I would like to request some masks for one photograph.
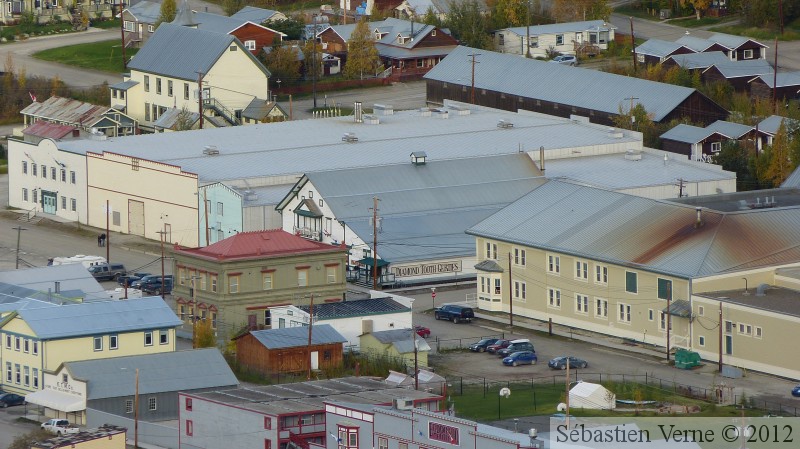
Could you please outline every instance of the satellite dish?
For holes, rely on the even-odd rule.
[[[499,395],[502,397],[508,398],[510,396],[511,392],[511,391],[509,388],[505,387],[499,391]]]
[[[557,411],[561,412],[566,411],[566,404],[564,403],[559,403],[557,407]]]

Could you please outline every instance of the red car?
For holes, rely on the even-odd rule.
[[[502,339],[501,339],[494,343],[496,344],[491,345],[486,348],[486,352],[493,354],[495,354],[498,350],[503,349],[509,346],[511,342],[510,340]]]
[[[428,338],[426,337],[430,336],[431,332],[429,328],[417,325],[415,325],[414,328],[416,332],[419,336],[423,338]]]

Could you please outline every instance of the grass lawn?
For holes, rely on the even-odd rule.
[[[39,59],[71,65],[83,68],[91,69],[115,73],[119,73],[123,72],[123,66],[121,58],[121,51],[120,40],[116,39],[112,40],[54,48],[35,53],[33,56]],[[138,49],[127,48],[125,57],[129,58],[135,54]]]
[[[715,25],[719,25],[726,21],[730,21],[730,17],[723,18],[713,17],[704,17],[697,21],[696,15],[691,17],[685,17],[668,20],[667,23],[680,27],[693,28],[704,26]]]
[[[119,19],[105,20],[98,20],[96,19],[91,22],[91,26],[94,28],[105,29],[112,29],[114,28],[119,29],[121,25]]]
[[[776,37],[781,41],[791,41],[800,40],[800,27],[798,23],[794,22],[784,28],[784,33],[781,35],[778,30],[774,30],[769,28],[749,27],[742,25],[731,25],[714,27],[708,31],[711,31],[750,37],[757,40],[763,41],[773,41]]]
[[[626,4],[613,9],[615,13],[626,16],[630,16],[644,19],[656,21],[660,21],[661,20],[658,15],[657,9],[654,14],[649,13],[645,8],[638,7],[633,7],[628,4]]]

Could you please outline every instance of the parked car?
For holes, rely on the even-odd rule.
[[[800,397],[800,385],[796,385],[791,391],[792,396],[796,397]]]
[[[443,305],[443,306],[435,309],[434,314],[436,321],[441,319],[451,321],[456,324],[463,321],[470,322],[474,317],[474,310],[470,307],[458,305]]]
[[[564,65],[575,66],[577,65],[577,58],[573,55],[559,55],[554,58],[549,62],[556,63]]]
[[[502,339],[498,339],[492,344],[488,346],[487,345],[486,352],[487,352],[491,354],[496,354],[497,350],[503,349],[509,346],[511,342],[510,340]]]
[[[133,283],[137,281],[146,276],[150,276],[152,273],[140,272],[136,272],[138,273],[128,274],[123,276],[119,276],[117,279],[118,284],[123,287],[127,284],[128,287],[132,287]]]
[[[497,350],[496,354],[501,357],[506,357],[512,353],[520,351],[528,351],[535,352],[534,346],[531,344],[529,339],[518,339],[512,341],[507,347]]]
[[[478,342],[473,344],[469,346],[469,349],[474,352],[485,352],[489,346],[490,346],[501,340],[499,339],[490,338],[488,339],[483,339]]]
[[[569,359],[569,365],[570,369],[585,368],[588,366],[588,362],[582,359],[575,357],[571,356],[567,357],[562,355],[561,357],[557,357],[549,361],[548,365],[550,368],[557,369],[565,370],[567,365],[567,359]]]
[[[79,428],[71,424],[68,420],[64,419],[51,419],[41,425],[41,428],[51,433],[56,435],[61,436],[69,434],[74,434],[79,432]]]
[[[162,293],[162,290],[164,294],[170,294],[172,290],[173,286],[173,280],[170,276],[164,279],[164,285],[163,290],[162,287],[162,283],[160,275],[157,280],[142,285],[141,288],[142,292],[153,295],[157,295]]]
[[[415,331],[420,337],[425,338],[426,338],[431,335],[431,332],[429,328],[423,326],[417,325],[414,326]]]
[[[101,281],[116,280],[121,276],[125,275],[127,272],[123,264],[115,263],[99,263],[101,264],[94,265],[88,268],[89,271],[96,280]]]
[[[145,276],[138,280],[133,282],[130,287],[143,290],[144,292],[146,286],[158,283],[160,284],[162,276],[153,274],[155,275],[149,275]],[[171,283],[173,276],[171,275],[167,275],[163,277],[166,279],[170,279]]]
[[[14,406],[23,405],[26,403],[24,396],[19,395],[12,393],[0,393],[0,408],[6,408],[10,406]]]
[[[507,366],[517,366],[523,364],[536,364],[538,360],[537,356],[534,352],[530,351],[518,351],[512,353],[508,356],[503,359],[502,363]]]

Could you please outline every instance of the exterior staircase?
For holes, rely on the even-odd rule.
[[[236,114],[214,98],[207,99],[203,99],[203,108],[205,109],[214,111],[218,115],[224,118],[230,124],[235,126],[241,124],[239,119],[236,116]]]

